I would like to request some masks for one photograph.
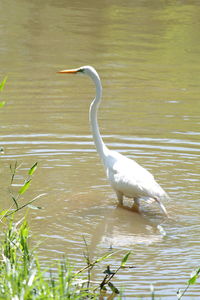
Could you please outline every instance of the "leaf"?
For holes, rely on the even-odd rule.
[[[5,101],[1,101],[0,103],[0,107],[3,107],[4,106],[6,102]]]
[[[120,293],[118,289],[110,282],[109,281],[108,285],[112,291],[113,292],[116,294],[119,294]]]
[[[28,174],[31,176],[31,174],[32,176],[35,171],[36,171],[38,163],[36,162],[29,170]]]
[[[8,211],[9,213],[9,209],[5,210],[2,210],[0,213],[0,215],[4,215],[3,216],[7,214]]]
[[[113,251],[112,253],[108,253],[99,258],[97,258],[95,262],[98,263],[108,258],[114,254]]]
[[[31,179],[29,179],[29,180],[25,182],[25,183],[20,189],[18,193],[21,195],[29,188],[31,181]]]
[[[31,202],[31,203],[37,199],[43,196],[47,195],[47,193],[43,193],[41,194],[40,194],[32,199]]]
[[[11,180],[10,184],[12,185],[14,180],[16,171],[18,167],[17,165],[17,161],[15,161],[15,163],[13,167],[12,168],[12,164],[10,164],[11,178]]]
[[[114,274],[116,273],[110,270],[110,266],[108,264],[107,269],[102,273],[110,275]]]
[[[29,204],[26,206],[32,209],[37,210],[42,209],[42,207],[37,206],[30,204]]]
[[[123,258],[121,262],[121,267],[124,267],[131,253],[131,251],[130,251],[128,252],[127,252],[125,256]]]
[[[198,279],[200,271],[200,267],[197,271],[193,272],[192,271],[191,277],[188,281],[188,285],[192,285],[195,284],[197,279]]]
[[[198,277],[198,275],[195,275],[188,280],[188,284],[191,285],[195,284]]]
[[[0,91],[3,91],[4,86],[7,80],[7,75],[0,84]]]
[[[17,201],[14,196],[12,196],[12,200],[13,200],[15,204],[17,209],[18,209],[19,206],[18,205]]]
[[[31,275],[29,278],[27,285],[31,287],[33,283],[37,273],[37,268],[36,268],[32,270]]]

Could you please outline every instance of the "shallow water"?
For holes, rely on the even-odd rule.
[[[178,1],[134,1],[86,2],[72,1],[58,2],[46,1],[40,4],[36,1],[14,3],[2,2],[3,15],[0,22],[1,47],[0,45],[1,77],[9,76],[5,89],[0,98],[6,101],[6,106],[0,110],[1,123],[0,132],[0,144],[5,151],[1,155],[1,207],[6,208],[9,202],[8,190],[10,177],[9,163],[14,164],[16,160],[21,164],[16,177],[14,189],[18,189],[28,169],[36,161],[40,162],[31,187],[26,197],[30,199],[40,194],[46,193],[36,203],[44,209],[37,211],[30,211],[29,222],[37,241],[41,240],[39,251],[41,259],[52,263],[65,254],[78,266],[83,264],[83,253],[85,249],[83,234],[89,245],[91,256],[95,257],[104,254],[108,249],[119,250],[132,250],[133,254],[129,262],[137,268],[124,271],[116,278],[116,286],[124,287],[126,298],[148,298],[150,294],[150,284],[154,284],[157,297],[164,299],[176,299],[176,289],[184,287],[193,269],[199,267],[200,238],[199,215],[199,172],[200,138],[199,121],[200,107],[199,26],[199,4],[195,1]],[[103,138],[108,147],[118,151],[137,161],[153,173],[158,181],[170,196],[170,200],[164,203],[171,217],[166,221],[156,205],[143,205],[143,215],[138,215],[117,207],[117,198],[105,178],[103,168],[94,147],[88,123],[88,111],[90,102],[94,95],[93,83],[87,78],[80,76],[66,76],[55,73],[60,69],[77,67],[88,64],[95,66],[101,76],[103,87],[103,100],[99,113],[99,122]],[[199,285],[192,287],[184,299],[198,299],[200,291]],[[114,266],[118,264],[124,252],[120,252],[108,261]],[[100,278],[104,267],[96,272]]]

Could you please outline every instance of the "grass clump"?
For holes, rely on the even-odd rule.
[[[126,253],[116,271],[111,271],[109,265],[104,273],[103,278],[100,282],[92,282],[91,277],[91,272],[95,265],[113,255],[113,253],[109,253],[93,261],[87,258],[87,263],[85,267],[78,271],[74,271],[64,259],[60,261],[56,272],[52,273],[52,270],[43,270],[34,252],[30,250],[28,239],[29,239],[29,229],[26,220],[23,219],[19,222],[15,223],[12,220],[5,231],[4,238],[1,247],[2,258],[0,264],[0,299],[28,300],[37,299],[100,299],[101,295],[105,295],[107,294],[106,290],[109,289],[109,300],[120,294],[118,290],[111,281],[120,269],[127,267],[125,265],[130,254],[130,252]]]
[[[1,271],[0,282],[0,299],[28,299],[28,295],[30,294],[30,287],[32,282],[33,282],[35,270],[34,269],[34,261],[30,252],[27,241],[28,237],[28,229],[27,224],[24,220],[18,230],[19,221],[17,224],[11,222],[5,232],[5,236],[1,248],[2,258],[0,266]]]
[[[17,223],[11,222],[5,232],[5,235],[1,250],[2,254],[2,258],[0,266],[1,273],[0,280],[0,299],[20,299],[70,299],[71,295],[76,300],[73,289],[69,290],[69,283],[71,280],[71,276],[65,265],[60,266],[58,273],[58,281],[56,282],[51,274],[48,278],[46,276],[33,252],[30,249],[28,241],[29,233],[29,229],[26,221],[24,220]]]
[[[12,203],[9,208],[1,210],[0,213],[0,221],[21,210],[27,207],[33,209],[40,209],[42,208],[34,205],[33,206],[33,202],[34,202],[39,198],[46,194],[41,194],[37,196],[29,201],[23,201],[22,197],[24,194],[29,188],[32,181],[33,174],[34,174],[37,168],[38,162],[34,163],[32,167],[28,170],[28,173],[26,177],[20,187],[17,191],[13,188],[15,178],[17,171],[20,166],[19,164],[19,167],[16,161],[14,165],[10,165],[11,177],[9,190]]]

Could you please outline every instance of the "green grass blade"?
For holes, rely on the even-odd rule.
[[[195,273],[188,281],[188,285],[191,285],[195,284],[197,279],[199,278],[200,268],[195,272]]]
[[[113,253],[108,253],[99,258],[96,259],[95,263],[98,263],[104,260],[105,260],[113,255],[115,253],[111,252]]]
[[[118,294],[120,293],[118,289],[115,287],[113,283],[109,282],[108,285],[112,291],[113,293]]]
[[[9,213],[9,209],[5,209],[7,210],[2,210],[0,213],[1,216],[3,216],[7,214],[8,211]]]
[[[0,84],[0,91],[3,91],[4,86],[7,80],[7,75]]]
[[[13,195],[12,198],[12,199],[15,204],[17,210],[19,207],[17,201]]]
[[[20,189],[18,193],[21,195],[24,194],[25,191],[29,188],[31,181],[31,179],[29,179],[29,180],[25,182],[25,183]]]
[[[38,163],[36,162],[29,170],[28,174],[31,176],[32,175],[33,175],[37,168]]]
[[[124,267],[131,253],[131,251],[130,251],[128,252],[127,252],[125,256],[123,258],[121,262],[121,267]]]

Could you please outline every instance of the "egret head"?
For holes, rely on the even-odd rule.
[[[81,74],[85,75],[84,74],[89,76],[90,77],[94,80],[96,78],[100,79],[99,78],[98,73],[96,71],[92,66],[83,66],[81,67],[76,69],[62,70],[57,73],[68,74]]]

